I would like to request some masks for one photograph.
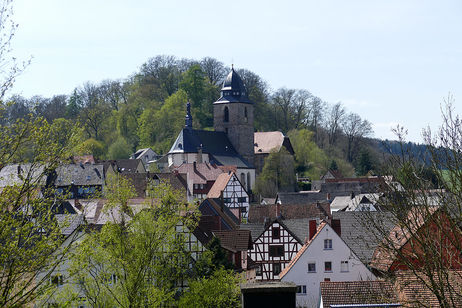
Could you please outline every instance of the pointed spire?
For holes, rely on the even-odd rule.
[[[189,128],[192,129],[192,122],[191,107],[191,103],[189,102],[187,102],[186,107],[185,125],[185,128]]]

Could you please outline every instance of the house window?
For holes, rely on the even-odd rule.
[[[223,198],[223,202],[226,203],[231,203],[231,198]]]
[[[224,110],[224,122],[229,122],[229,111],[228,107],[225,107]]]
[[[324,242],[324,250],[328,250],[332,249],[332,239],[325,239]]]
[[[281,264],[279,263],[274,263],[273,266],[273,275],[279,275],[281,271]]]
[[[310,263],[308,263],[308,272],[311,273],[315,273],[316,271],[316,263],[314,262]]]
[[[269,256],[272,257],[282,257],[284,254],[284,246],[282,245],[273,245],[269,246]]]
[[[247,122],[248,122],[248,118],[247,107],[245,107],[244,110],[244,121]]]
[[[55,285],[56,286],[62,286],[64,284],[64,280],[62,275],[60,274],[56,275],[55,275],[50,278],[51,282],[51,284]]]
[[[348,272],[349,270],[349,262],[347,261],[341,261],[341,272]]]
[[[238,197],[238,203],[245,203],[247,201],[246,197]]]
[[[200,189],[204,189],[204,184],[200,184],[199,187]]]
[[[325,272],[332,272],[332,262],[328,261],[324,262],[325,264]]]
[[[301,285],[297,286],[297,294],[301,294],[306,295],[306,285]]]
[[[261,265],[258,265],[257,269],[256,267],[256,276],[262,276],[262,270]]]
[[[326,282],[330,282],[331,281],[330,278],[324,278],[325,283]]]
[[[278,227],[273,227],[272,230],[272,238],[275,239],[279,239],[280,237],[280,228]]]

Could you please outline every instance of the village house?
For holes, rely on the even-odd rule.
[[[279,131],[272,131],[270,132],[254,132],[254,154],[255,156],[254,163],[258,175],[263,169],[264,163],[265,158],[272,152],[279,152],[283,147],[292,157],[295,153],[289,138]]]
[[[320,283],[323,281],[349,281],[372,280],[376,279],[373,273],[368,269],[328,223],[323,220],[318,226],[316,220],[309,221],[309,236],[306,242],[279,275],[282,282],[292,282],[299,286],[299,291],[297,294],[297,306],[304,307],[313,307],[318,305],[320,293]]]

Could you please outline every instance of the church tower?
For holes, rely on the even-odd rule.
[[[249,100],[246,89],[242,80],[233,67],[223,83],[220,99],[213,103],[214,121],[214,127],[215,131],[221,131],[226,133],[230,141],[236,150],[252,167],[254,163],[254,103]]]

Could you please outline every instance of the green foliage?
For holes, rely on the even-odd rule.
[[[131,153],[132,153],[132,148],[131,147],[124,138],[119,136],[113,144],[111,144],[108,150],[107,158],[110,159],[125,159],[129,158]]]
[[[281,148],[279,152],[272,152],[266,157],[262,173],[257,177],[255,189],[257,193],[265,197],[275,197],[278,191],[295,191],[295,182],[294,161],[293,156],[289,154],[285,148]]]
[[[82,143],[78,145],[74,148],[74,151],[76,155],[82,155],[91,154],[96,158],[101,158],[104,154],[104,147],[102,143],[92,138],[86,140]]]
[[[332,160],[329,167],[329,170],[338,170],[338,166],[336,161],[334,160]]]
[[[357,175],[363,176],[367,174],[368,172],[373,171],[375,167],[373,161],[373,160],[369,151],[365,149],[363,149],[360,154],[358,160],[356,168],[356,171]]]
[[[216,271],[215,271],[211,277],[198,280],[191,282],[189,289],[181,298],[179,304],[180,307],[208,307],[212,308],[219,307],[240,307],[240,293],[239,284],[240,280],[234,272],[221,269]]]

